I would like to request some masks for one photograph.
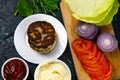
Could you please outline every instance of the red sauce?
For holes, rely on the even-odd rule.
[[[6,80],[23,80],[24,76],[25,78],[26,72],[26,68],[23,62],[17,59],[13,59],[15,60],[12,60],[6,63],[3,69],[3,73]]]

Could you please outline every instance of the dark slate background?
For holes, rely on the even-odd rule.
[[[19,16],[19,15],[15,17],[13,15],[16,9],[16,6],[17,0],[0,0],[0,70],[2,65],[8,58],[14,57],[18,57],[23,58],[20,56],[19,55],[15,48],[13,40],[14,34],[14,32],[18,24],[23,18],[24,17]],[[70,44],[68,44],[66,49],[62,56],[59,59],[65,62],[70,68],[72,75],[72,80],[77,80],[77,79],[73,63],[70,50],[69,45]],[[114,17],[113,22],[112,22],[115,33],[119,43],[119,48],[120,46],[120,9],[119,11]],[[34,80],[34,71],[37,66],[36,64],[33,64],[26,61],[28,63],[30,72],[29,73],[28,79],[26,80]],[[56,11],[57,16],[57,20],[58,18],[63,24],[62,16],[60,11],[58,11],[57,13]],[[3,80],[1,74],[0,75],[0,80]]]
[[[16,9],[16,4],[18,0],[0,0],[0,70],[1,68],[3,63],[8,59],[12,57],[18,57],[22,58],[18,53],[15,48],[13,40],[14,34],[14,32],[16,28],[19,23],[19,22],[24,18],[19,15],[15,17],[13,15]],[[72,80],[77,80],[77,79],[73,63],[70,51],[69,44],[68,44],[66,49],[62,56],[59,59],[65,62],[70,68],[72,75]],[[34,80],[34,71],[37,66],[37,64],[33,64],[26,61],[28,63],[30,72],[29,73],[28,79],[26,80]],[[57,13],[56,11],[57,16],[57,20],[58,18],[63,24],[62,16],[60,11],[58,11]],[[1,74],[0,75],[0,80],[3,80]]]

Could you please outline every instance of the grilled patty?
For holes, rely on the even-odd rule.
[[[39,51],[37,52],[47,53],[51,51],[55,46],[57,38],[56,33],[54,28],[49,22],[43,21],[36,21],[38,22],[33,22],[33,23],[29,25],[29,27],[27,31],[28,38],[28,42],[32,49],[33,48],[35,50]]]

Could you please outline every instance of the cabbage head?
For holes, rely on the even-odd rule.
[[[88,23],[92,23],[100,26],[109,24],[109,22],[110,24],[114,16],[117,12],[119,7],[119,3],[118,0],[65,0],[65,2],[66,2],[73,13],[71,14],[77,19]]]

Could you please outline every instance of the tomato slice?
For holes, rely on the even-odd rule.
[[[82,53],[84,52],[85,54],[87,50],[88,51],[92,46],[92,42],[90,41],[79,38],[77,39],[72,42],[72,44],[73,50],[79,53],[83,52]]]
[[[95,60],[95,58],[98,54],[98,49],[96,45],[94,44],[92,49],[88,52],[88,56],[90,57],[87,58],[91,59],[94,58]]]
[[[99,48],[97,54],[95,57],[95,58],[99,65],[100,60],[102,56],[101,52],[100,54]]]
[[[101,71],[101,70],[98,65],[90,66],[82,65],[85,70],[93,72],[97,72]]]
[[[112,75],[112,70],[110,62],[109,62],[104,54],[92,41],[86,40],[79,38],[75,40],[74,40],[72,44],[73,51],[74,51],[77,57],[81,63],[85,71],[88,73],[92,80],[109,80]]]
[[[110,63],[106,62],[104,62],[102,68],[101,66],[102,71],[104,74],[108,73],[108,72],[110,69]]]
[[[109,71],[110,63],[103,53],[101,53],[101,58],[98,62],[101,67],[101,68],[103,71],[103,73],[105,73]]]
[[[86,53],[84,54],[79,55],[79,57],[83,58],[81,59],[86,59],[91,60],[97,56],[98,54],[97,55],[98,51],[98,47],[97,49],[96,45],[92,45],[94,46],[90,49],[92,50],[86,50]],[[82,53],[84,53],[83,51]]]
[[[104,61],[104,57],[105,59],[103,52],[99,50],[98,53],[102,55],[101,56],[99,60],[98,61],[99,65],[100,64],[101,66]]]
[[[88,66],[89,67],[93,67],[95,65],[97,61],[95,60],[88,60],[79,58],[80,62],[84,65]]]
[[[99,80],[103,80],[104,78],[104,74],[100,71],[102,70],[94,71],[90,71],[86,69],[85,71],[86,71],[91,78],[95,78]]]
[[[83,64],[88,65],[88,66],[93,65],[97,63],[98,63],[95,57],[97,54],[98,56],[97,51],[98,53],[98,47],[97,49],[96,45],[93,45],[92,49],[88,51],[86,51],[87,53],[83,55],[84,54],[79,55],[78,58]]]
[[[110,69],[108,73],[106,75],[105,73],[105,78],[102,80],[110,80],[110,79],[112,75],[112,65],[110,63]]]
[[[105,74],[109,71],[110,67],[110,63],[102,52],[100,52],[101,56],[99,60],[98,59],[98,64],[99,64],[101,69],[104,74]]]

